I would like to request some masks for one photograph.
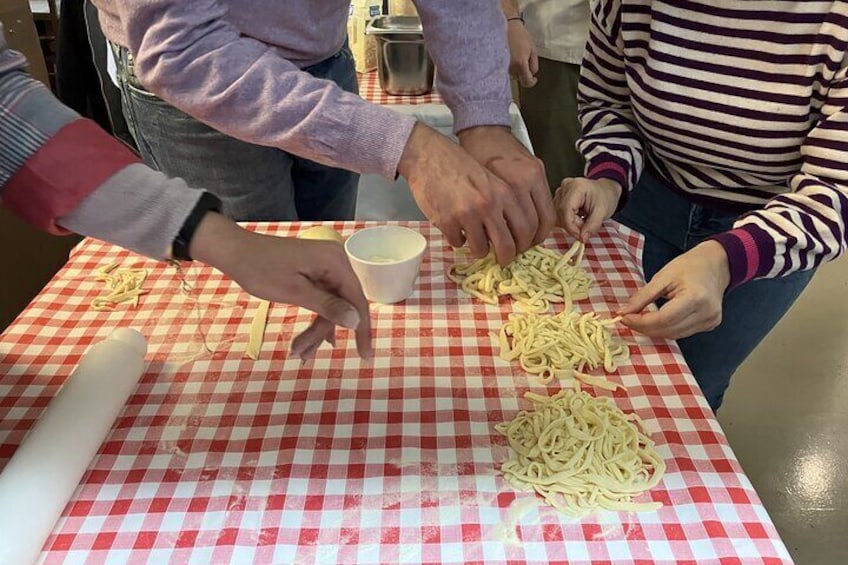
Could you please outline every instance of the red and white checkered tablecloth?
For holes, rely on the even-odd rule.
[[[373,103],[383,105],[411,105],[434,104],[444,104],[444,101],[435,89],[426,95],[415,96],[401,95],[399,96],[386,94],[380,87],[379,78],[376,71],[372,71],[364,74],[358,74],[359,89],[359,93],[362,98]]]
[[[577,521],[567,519],[530,494],[514,492],[497,472],[508,453],[504,439],[492,428],[527,406],[523,392],[544,389],[519,369],[499,360],[490,332],[498,329],[512,308],[487,306],[462,294],[444,275],[454,253],[437,231],[425,224],[411,224],[430,240],[416,293],[402,305],[373,307],[376,357],[371,365],[358,361],[350,334],[340,335],[337,349],[324,348],[308,367],[286,356],[291,338],[311,320],[306,310],[273,304],[259,362],[243,356],[253,310],[258,303],[212,269],[194,265],[184,273],[195,289],[193,296],[181,293],[176,269],[90,239],[78,246],[68,263],[0,339],[0,466],[9,458],[89,346],[122,325],[137,328],[150,340],[149,367],[44,548],[44,564],[343,563],[370,564],[401,563],[790,563],[790,558],[770,519],[690,375],[676,347],[627,334],[633,357],[616,377],[628,388],[613,395],[624,411],[635,410],[646,422],[669,466],[664,480],[648,497],[666,504],[658,513],[605,513]],[[612,225],[590,244],[586,260],[597,281],[583,307],[607,314],[637,286],[639,236]],[[149,268],[148,289],[137,311],[125,305],[112,313],[91,311],[88,304],[100,291],[92,271],[112,262]],[[299,225],[260,225],[253,228],[283,236],[297,233]],[[363,224],[335,224],[346,235]],[[565,249],[565,237],[558,233],[555,244]]]

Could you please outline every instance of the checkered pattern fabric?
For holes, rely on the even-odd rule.
[[[375,70],[370,72],[358,75],[359,89],[359,93],[362,98],[373,103],[383,105],[411,105],[434,104],[444,104],[444,102],[439,94],[434,90],[428,94],[419,96],[397,95],[391,95],[384,93],[380,87],[378,74]]]
[[[306,367],[286,355],[291,339],[311,321],[310,313],[292,306],[273,304],[259,361],[244,357],[251,317],[258,302],[211,268],[191,264],[182,271],[88,239],[74,251],[68,263],[0,339],[0,465],[6,462],[89,346],[119,327],[137,327],[150,341],[147,370],[45,546],[44,564],[343,563],[571,563],[789,563],[791,559],[674,344],[620,332],[632,345],[632,360],[611,378],[627,386],[613,395],[618,406],[643,417],[669,467],[661,484],[644,498],[664,502],[661,511],[635,514],[605,512],[576,522],[559,514],[531,494],[515,492],[497,472],[509,453],[504,439],[492,428],[528,406],[524,391],[555,393],[559,386],[542,387],[516,367],[498,359],[493,336],[512,309],[509,303],[489,307],[464,295],[444,274],[455,254],[439,233],[427,224],[407,224],[427,236],[429,246],[414,296],[399,305],[372,307],[377,356],[371,364],[359,361],[351,334],[339,331],[337,349],[323,348]],[[597,283],[579,307],[609,315],[638,285],[640,237],[614,224],[589,244],[586,261]],[[100,292],[94,269],[112,262],[151,269],[138,310],[124,304],[113,312],[96,312],[88,304]],[[295,235],[305,224],[262,224],[250,228],[280,235]],[[364,224],[340,223],[333,226],[347,236]],[[546,244],[566,250],[567,239],[559,233]],[[192,289],[179,288],[182,276]]]

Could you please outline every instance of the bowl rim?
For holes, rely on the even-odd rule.
[[[423,255],[427,247],[427,239],[421,233],[416,230],[403,226],[381,225],[383,226],[373,226],[361,229],[356,231],[345,239],[344,248],[346,253],[349,258],[365,265],[374,266],[394,266],[415,260]],[[351,241],[360,234],[377,230],[381,231],[388,230],[402,230],[413,234],[418,237],[419,249],[407,258],[399,260],[394,260],[390,262],[382,262],[372,261],[362,258],[358,255],[352,252],[349,246]]]

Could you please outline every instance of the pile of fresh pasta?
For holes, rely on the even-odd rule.
[[[148,274],[146,269],[135,269],[119,267],[117,262],[97,269],[95,279],[104,283],[105,293],[93,299],[91,303],[91,309],[101,311],[114,311],[118,305],[123,303],[132,302],[133,306],[137,308],[140,296],[147,293],[143,286]]]
[[[584,245],[577,241],[565,254],[537,246],[520,255],[508,266],[500,267],[491,253],[482,259],[452,266],[447,275],[466,293],[488,304],[498,305],[501,297],[510,297],[522,314],[511,314],[496,336],[502,360],[519,363],[523,370],[537,377],[541,384],[548,385],[556,379],[574,385],[550,397],[529,393],[524,396],[533,403],[533,410],[522,411],[510,422],[496,425],[496,430],[506,436],[512,455],[500,468],[507,481],[517,489],[537,492],[550,505],[570,516],[579,517],[598,509],[637,511],[655,510],[663,505],[655,502],[639,503],[632,500],[657,485],[665,470],[665,463],[657,454],[642,422],[633,414],[624,414],[609,397],[597,398],[580,389],[580,383],[608,391],[624,388],[602,376],[587,373],[598,370],[613,374],[629,357],[629,346],[613,335],[612,327],[621,319],[603,319],[593,312],[580,313],[573,304],[588,297],[592,278],[582,266]],[[560,304],[563,310],[553,314],[549,311]]]
[[[571,310],[574,301],[587,298],[591,280],[587,272],[580,267],[585,247],[577,241],[566,253],[562,254],[544,247],[536,246],[517,256],[509,266],[501,267],[491,252],[483,258],[464,264],[455,264],[448,270],[448,277],[459,285],[464,292],[488,304],[497,305],[502,295],[514,298],[518,309],[530,313],[541,313],[549,311],[553,303],[565,303],[565,310]]]
[[[614,372],[621,363],[629,359],[629,348],[624,342],[613,338],[610,329],[618,320],[602,320],[593,312],[582,314],[572,310],[552,316],[531,314],[510,316],[509,321],[502,326],[499,336],[500,357],[507,361],[517,360],[526,372],[539,376],[543,384],[549,384],[555,377],[563,380],[574,378],[606,390],[614,390],[617,386],[602,378],[584,374],[585,369],[594,370],[601,367],[608,373]]]
[[[521,491],[536,491],[548,503],[567,515],[579,518],[598,508],[620,511],[654,511],[663,505],[658,502],[636,503],[632,499],[657,485],[665,470],[665,464],[654,449],[654,445],[637,416],[624,414],[609,397],[596,398],[583,391],[566,389],[551,397],[528,393],[524,396],[534,404],[534,410],[520,412],[512,422],[496,425],[496,429],[507,438],[512,452],[509,460],[503,464],[502,471],[508,482]]]

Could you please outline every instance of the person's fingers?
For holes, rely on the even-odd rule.
[[[580,239],[583,243],[587,243],[590,238],[599,231],[605,218],[605,212],[600,205],[589,206],[588,214],[583,224],[580,234]]]
[[[359,322],[355,329],[357,348],[359,354],[363,359],[370,360],[373,356],[370,312],[367,300],[362,290],[361,285],[346,257],[343,251],[334,261],[333,281],[326,282],[344,301],[355,308],[358,316]]]
[[[539,220],[536,207],[530,193],[517,191],[507,197],[504,207],[504,214],[516,245],[517,254],[525,251],[533,244],[537,235]]]
[[[630,298],[628,302],[623,308],[618,311],[618,315],[624,316],[640,312],[649,305],[656,301],[656,299],[664,295],[667,289],[667,285],[663,276],[662,270],[654,276],[650,282],[643,287],[637,290]]]
[[[329,332],[334,331],[335,327],[333,323],[321,316],[316,316],[311,325],[294,339],[291,346],[291,354],[300,358],[301,360],[306,361],[312,358],[322,342],[326,339]]]
[[[549,187],[543,169],[540,175],[540,181],[531,189],[530,196],[538,218],[538,225],[533,242],[536,246],[546,239],[557,222],[557,212],[553,203]]]
[[[700,323],[695,313],[691,314],[672,326],[659,326],[653,323],[649,318],[654,312],[640,314],[632,314],[627,316],[622,319],[622,324],[637,332],[650,337],[666,339],[681,339],[695,334],[704,330],[700,327]]]
[[[516,243],[503,214],[498,215],[492,214],[485,221],[485,229],[494,251],[497,262],[501,265],[507,265],[516,257]]]
[[[362,318],[357,308],[345,299],[322,288],[324,281],[316,281],[304,276],[298,282],[293,290],[292,297],[292,302],[310,310],[336,324],[354,331],[359,325]],[[337,266],[325,265],[328,271],[325,275],[327,284],[334,288],[339,288],[345,283],[336,270]]]
[[[679,337],[686,332],[695,333],[702,319],[701,314],[696,310],[695,305],[684,297],[678,297],[667,302],[657,311],[630,314],[623,316],[622,323],[634,331],[653,337],[662,337],[666,338]]]
[[[539,59],[537,51],[534,46],[531,51],[529,64],[530,70],[535,78],[538,74],[539,70]]]
[[[584,221],[581,215],[584,208],[586,196],[585,188],[581,187],[567,187],[564,185],[559,189],[565,192],[561,199],[561,203],[559,207],[560,223],[571,236],[579,240]]]
[[[476,217],[470,217],[463,225],[464,238],[472,254],[475,258],[479,258],[483,257],[489,253],[489,243],[484,226],[482,222],[482,218]]]
[[[450,245],[455,248],[462,247],[465,243],[467,238],[463,233],[462,225],[457,221],[449,220],[438,226]]]

